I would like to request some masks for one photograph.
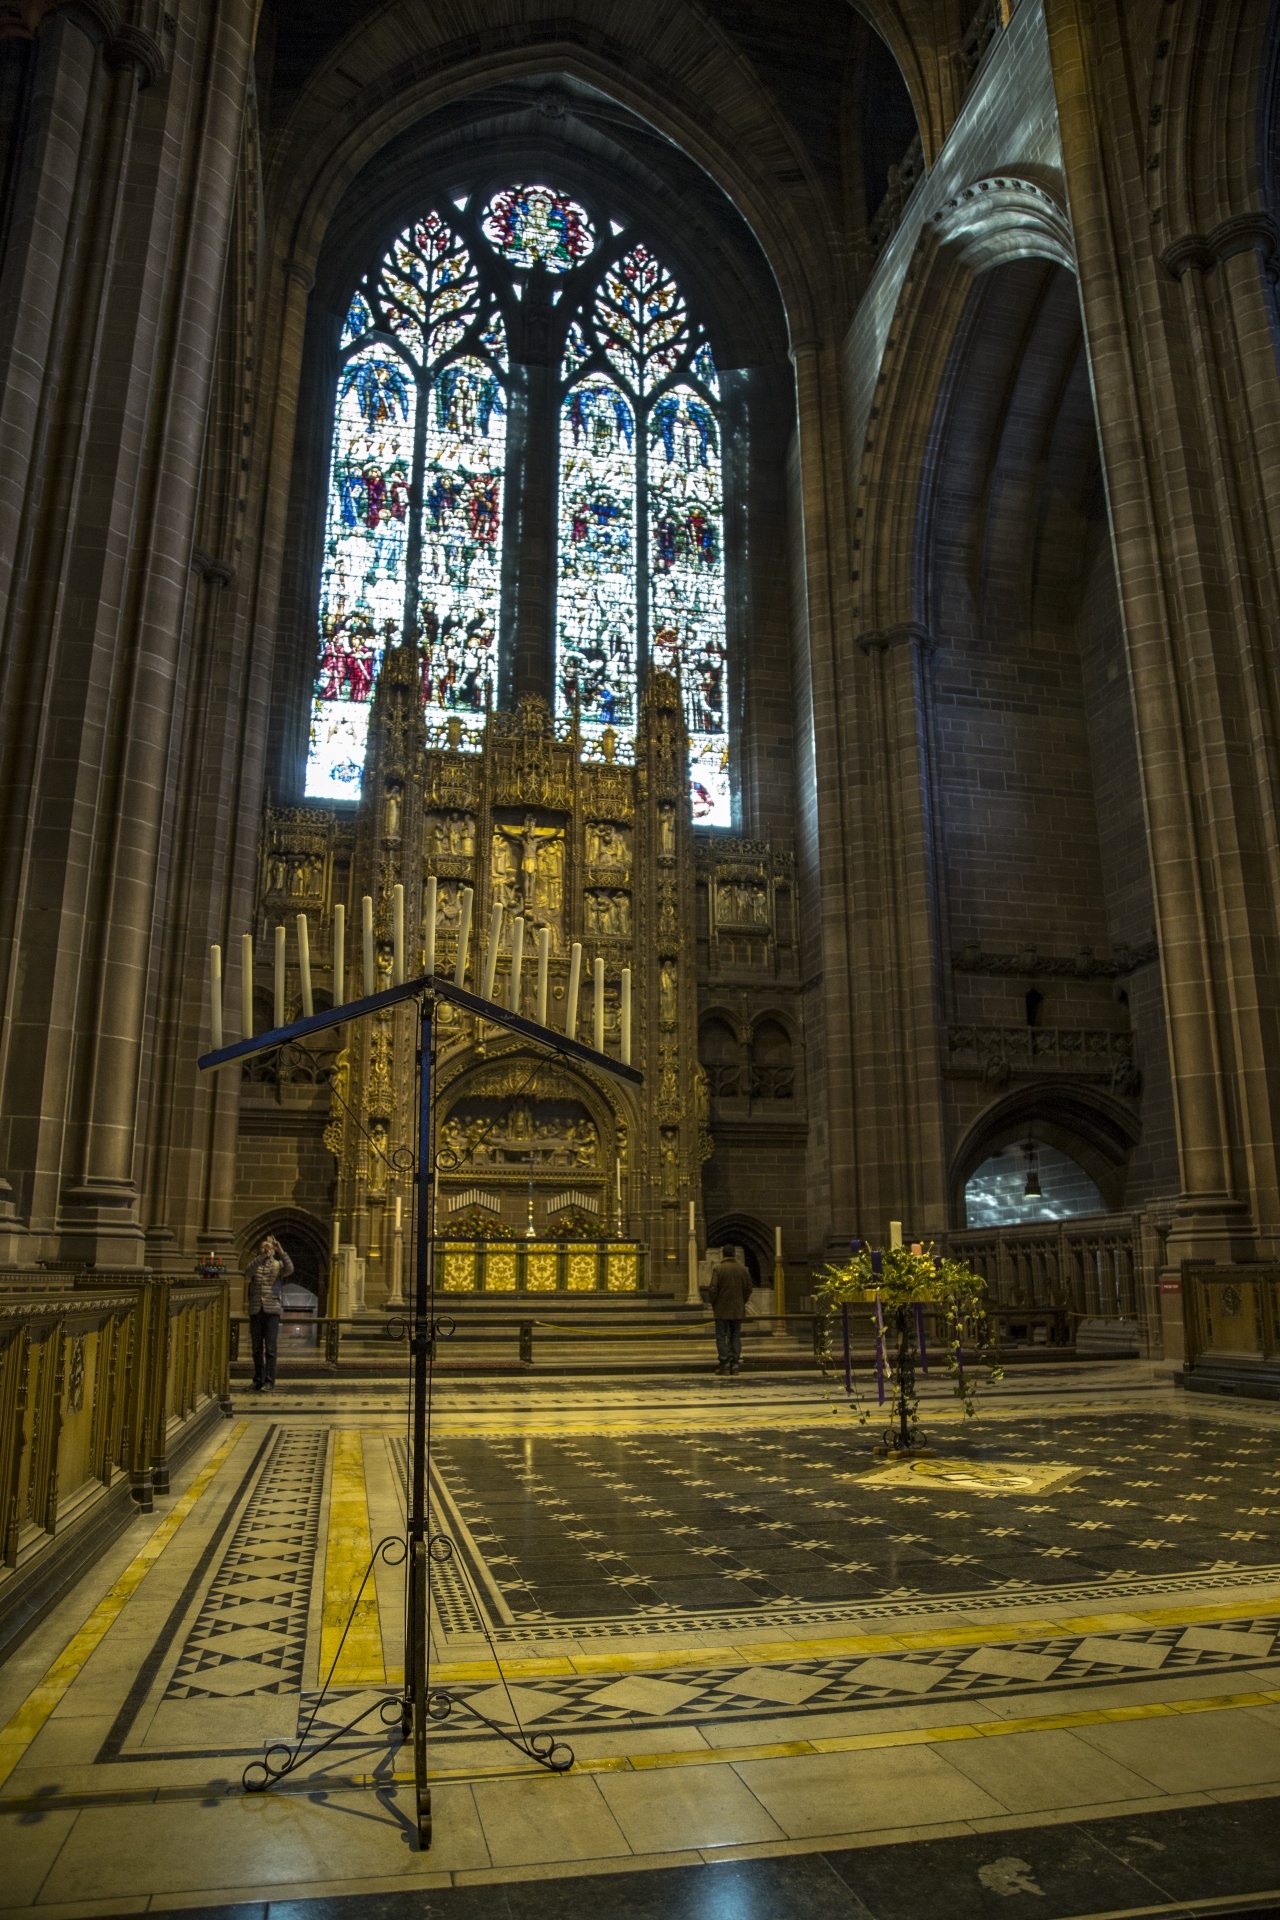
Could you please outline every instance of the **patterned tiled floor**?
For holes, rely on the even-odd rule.
[[[546,1869],[792,1852],[894,1832],[988,1834],[995,1867],[1041,1858],[1022,1820],[1186,1804],[1186,1796],[1280,1793],[1280,1412],[1193,1407],[1126,1383],[1107,1406],[1102,1372],[1072,1401],[1013,1394],[974,1426],[938,1422],[936,1455],[917,1469],[888,1468],[830,1394],[797,1385],[731,1397],[713,1383],[443,1396],[434,1454],[432,1527],[456,1544],[433,1568],[433,1686],[454,1704],[429,1737],[439,1840],[429,1857],[407,1847],[408,1754],[380,1712],[402,1670],[403,1571],[380,1562],[364,1589],[364,1628],[338,1646],[375,1542],[403,1529],[404,1420],[366,1404],[295,1412],[253,1403],[195,1479],[185,1515],[99,1635],[74,1655],[96,1597],[65,1607],[28,1643],[26,1690],[0,1676],[0,1838],[24,1888],[12,1912],[76,1920],[144,1895],[156,1906],[383,1891],[429,1874],[431,1887]],[[238,1790],[244,1763],[309,1728],[307,1757],[287,1790],[251,1803]],[[519,1728],[571,1744],[576,1764],[562,1780],[542,1775],[495,1730]],[[327,1698],[318,1689],[336,1648],[341,1670]]]
[[[296,1692],[301,1685],[324,1476],[327,1435],[314,1430],[278,1433],[197,1614],[189,1628],[165,1696],[169,1699],[227,1698],[262,1692]]]
[[[738,1435],[734,1431],[571,1438],[446,1437],[437,1444],[437,1469],[498,1592],[506,1623],[538,1625],[812,1607],[814,1603],[904,1601],[1181,1577],[1229,1575],[1273,1566],[1280,1547],[1280,1473],[1270,1439],[1133,1417],[1024,1422],[1016,1431],[948,1436],[948,1459],[1074,1468],[1060,1485],[1040,1493],[998,1492],[884,1477],[866,1442],[843,1434]]]

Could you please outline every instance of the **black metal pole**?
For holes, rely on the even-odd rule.
[[[411,1719],[414,1757],[417,1828],[420,1848],[429,1849],[432,1835],[431,1798],[427,1774],[427,1637],[429,1630],[429,1569],[427,1527],[427,1393],[431,1337],[431,1201],[434,1173],[431,1121],[431,996],[424,995],[420,1004],[418,1072],[419,1085],[416,1257],[410,1339],[412,1365],[406,1643],[406,1703]]]

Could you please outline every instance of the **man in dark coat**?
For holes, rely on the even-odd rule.
[[[284,1311],[283,1284],[293,1274],[293,1263],[277,1240],[270,1236],[263,1239],[256,1255],[246,1268],[246,1310],[249,1316],[254,1366],[254,1389],[274,1388],[279,1332]]]
[[[722,1256],[713,1268],[707,1296],[714,1315],[718,1357],[717,1373],[738,1374],[741,1364],[742,1323],[754,1283],[746,1267],[737,1259],[737,1249],[732,1246],[722,1249]]]

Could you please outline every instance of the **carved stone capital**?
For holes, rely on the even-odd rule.
[[[235,570],[231,565],[212,556],[197,546],[192,551],[190,565],[192,571],[209,584],[221,588],[229,586],[235,578]]]
[[[905,622],[879,630],[865,632],[858,636],[858,645],[863,654],[884,653],[898,646],[913,646],[923,655],[931,654],[936,644],[934,637],[926,627],[917,622]]]
[[[308,295],[313,290],[315,283],[314,273],[304,262],[290,258],[281,263],[286,278],[299,284]]]
[[[140,89],[159,79],[165,70],[165,56],[159,40],[145,28],[124,20],[113,0],[0,0],[0,41],[34,38],[46,20],[61,11],[73,16],[101,46],[104,64],[113,71],[132,67]]]
[[[1229,218],[1207,234],[1191,233],[1176,239],[1161,254],[1161,262],[1174,279],[1181,280],[1189,269],[1204,275],[1210,273],[1223,261],[1235,255],[1255,248],[1261,253],[1264,270],[1275,273],[1275,258],[1280,241],[1280,230],[1273,219],[1265,213],[1246,213]]]

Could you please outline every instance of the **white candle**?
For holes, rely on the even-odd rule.
[[[424,909],[425,954],[424,965],[426,975],[434,975],[436,968],[436,941],[438,902],[438,878],[433,875],[427,879]]]
[[[340,1252],[341,1238],[340,1219],[335,1215],[332,1224],[332,1230],[331,1247],[332,1257],[336,1260]]]
[[[631,1064],[631,1007],[632,978],[631,969],[623,968],[621,975],[620,1028],[620,1056],[623,1064]]]
[[[596,1052],[604,1052],[604,1023],[605,1007],[604,984],[604,960],[598,957],[593,964],[593,1041]]]
[[[580,942],[573,942],[570,951],[570,964],[567,997],[565,1028],[566,1035],[576,1038],[579,993],[580,989],[582,949]]]
[[[392,981],[395,986],[403,984],[405,979],[404,960],[404,888],[402,883],[396,883],[393,888],[392,914],[393,926],[393,958]]]
[[[696,1202],[692,1200],[689,1203],[689,1222],[688,1229],[690,1237],[696,1235]]]
[[[474,889],[467,887],[462,890],[460,901],[460,911],[457,956],[454,980],[455,987],[464,987],[466,965],[474,896]]]
[[[242,966],[241,973],[242,1020],[242,1038],[252,1037],[254,1031],[253,1008],[253,935],[244,934],[241,941]]]
[[[297,929],[301,999],[303,1017],[310,1017],[314,1012],[307,915],[299,914],[296,921]]]
[[[286,933],[283,925],[277,925],[275,930],[274,949],[274,1024],[277,1029],[285,1024],[285,999]]]
[[[525,924],[523,916],[516,916],[513,922],[512,935],[510,996],[509,1007],[512,1014],[519,1014],[521,1001],[523,950]]]
[[[402,1197],[398,1194],[395,1199],[395,1232],[399,1234],[402,1230]]]
[[[775,1227],[775,1259],[779,1261],[782,1259],[782,1229],[780,1225]]]
[[[549,973],[549,961],[551,937],[549,928],[543,926],[537,932],[538,960],[536,1014],[537,1022],[542,1025],[547,1025]]]
[[[615,1156],[615,1183],[616,1197],[620,1209],[622,1190],[622,1173],[620,1156]]]
[[[375,994],[376,980],[374,950],[373,901],[371,896],[365,895],[362,900],[363,992],[366,998]]]
[[[495,903],[491,916],[490,930],[483,977],[482,998],[491,1002],[494,997],[494,986],[504,914],[504,906],[500,903]]]
[[[210,1023],[211,1049],[217,1051],[223,1047],[223,1005],[222,952],[219,944],[212,944],[210,951]]]
[[[345,906],[340,903],[334,906],[333,915],[332,948],[333,1000],[334,1007],[345,1004]]]
[[[889,1224],[890,1244],[890,1249],[899,1249],[903,1246],[902,1229],[902,1222],[891,1220]]]

